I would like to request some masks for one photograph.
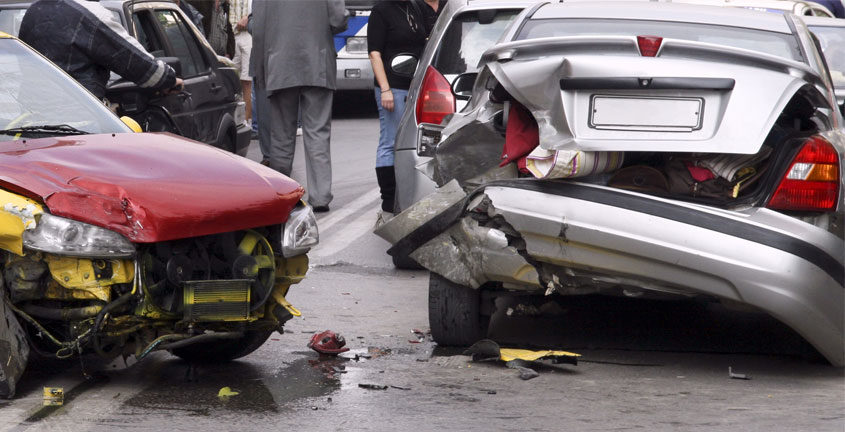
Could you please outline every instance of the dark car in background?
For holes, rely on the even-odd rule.
[[[166,95],[152,93],[113,74],[106,97],[118,114],[131,117],[139,123],[145,132],[170,132],[212,145],[244,156],[249,145],[251,129],[245,122],[245,112],[241,94],[238,72],[231,61],[215,54],[208,42],[175,2],[139,0],[105,0],[100,2],[149,53],[170,63],[184,81],[184,91]],[[31,1],[0,1],[0,31],[15,35],[19,33],[21,21]]]

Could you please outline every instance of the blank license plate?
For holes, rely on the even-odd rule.
[[[676,98],[616,96],[594,95],[591,102],[590,126],[599,129],[637,130],[652,131],[688,131],[700,129],[704,102],[702,98]]]

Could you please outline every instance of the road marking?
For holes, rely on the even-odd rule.
[[[318,228],[321,234],[327,231],[336,224],[347,219],[348,217],[364,208],[372,205],[374,201],[380,198],[379,190],[375,188],[364,193],[358,198],[345,205],[339,210],[330,214],[324,218],[318,221]],[[373,220],[375,220],[375,215],[373,215]]]
[[[350,221],[348,217],[356,212],[350,211],[324,225],[332,226],[340,221],[344,222],[343,228],[326,237],[326,241],[322,241],[309,255],[316,262],[323,258],[336,254],[349,246],[359,238],[372,232],[373,227],[376,220],[376,212],[379,207],[380,197],[375,195],[375,199],[366,200],[362,200],[363,204],[358,207],[358,211],[365,210],[356,218]],[[372,198],[371,194],[367,193],[356,201],[366,198]],[[318,223],[322,235],[323,231],[323,224]],[[356,202],[356,205],[361,204]]]

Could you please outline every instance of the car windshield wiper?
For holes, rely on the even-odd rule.
[[[13,136],[19,134],[23,136],[54,135],[72,135],[89,134],[89,132],[83,131],[66,124],[59,124],[55,125],[47,125],[25,126],[0,130],[0,134]]]

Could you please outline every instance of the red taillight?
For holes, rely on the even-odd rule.
[[[652,36],[637,36],[637,41],[641,56],[650,57],[655,57],[659,50],[662,42],[662,37]]]
[[[431,66],[429,66],[426,71],[416,105],[416,115],[417,123],[427,123],[440,124],[444,117],[455,112],[455,98],[452,92],[451,86],[444,76]]]
[[[820,136],[814,136],[807,140],[783,177],[775,193],[769,202],[768,207],[773,209],[803,211],[831,211],[835,209],[839,191],[840,180],[839,175],[839,157],[837,151],[830,143]]]

